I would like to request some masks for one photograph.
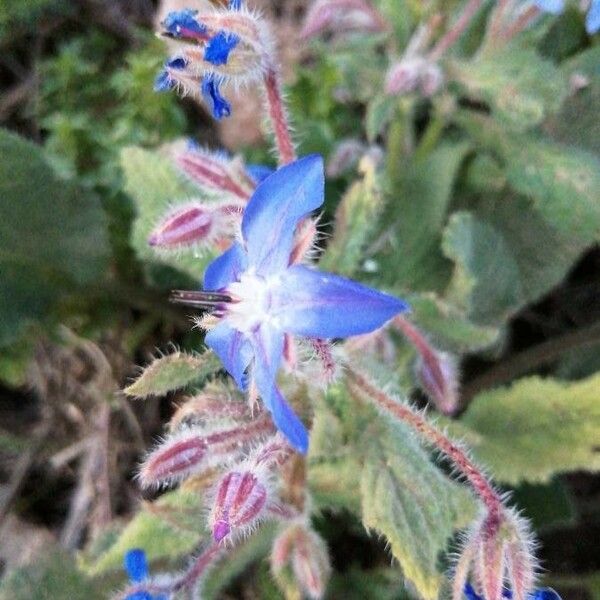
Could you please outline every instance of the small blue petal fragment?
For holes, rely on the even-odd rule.
[[[324,172],[322,156],[310,155],[281,168],[263,181],[257,188],[246,207],[242,222],[242,230],[250,265],[254,266],[259,275],[266,275],[279,272],[288,267],[296,227],[303,218],[322,205],[324,200]]]
[[[542,588],[534,590],[534,592],[529,594],[529,600],[561,600],[560,596],[554,589],[550,588]]]
[[[214,328],[208,331],[205,337],[205,342],[217,355],[221,360],[225,368],[234,379],[239,388],[244,392],[246,385],[246,381],[245,372],[249,365],[253,357],[253,351],[252,346],[242,333],[231,327],[224,322],[222,322]]]
[[[204,60],[214,65],[218,66],[227,64],[230,52],[236,47],[240,40],[240,39],[237,35],[224,31],[220,31],[210,40],[205,49],[204,56]]]
[[[535,4],[540,10],[556,15],[561,14],[564,10],[564,0],[535,0]]]
[[[592,35],[596,33],[600,30],[600,0],[592,0],[592,2],[586,17],[586,30],[589,35]]]
[[[124,567],[130,579],[134,583],[139,583],[149,577],[149,571],[145,553],[142,549],[132,549],[125,554],[124,561]]]
[[[231,115],[231,104],[220,94],[220,86],[223,80],[213,74],[208,74],[203,79],[201,86],[201,91],[205,100],[211,107],[212,113],[215,119],[220,120]]]
[[[232,10],[237,10],[237,11],[241,10],[243,4],[242,0],[230,0],[229,3],[229,9]]]
[[[308,448],[308,434],[303,424],[288,405],[275,383],[276,374],[282,360],[284,341],[283,333],[267,325],[261,325],[253,334],[251,338],[255,356],[254,375],[257,388],[266,407],[271,413],[274,422],[277,428],[287,439],[296,450],[304,454]]]
[[[408,305],[403,301],[348,279],[329,273],[317,271],[301,265],[294,265],[281,274],[281,283],[274,295],[273,302],[276,307],[276,315],[283,330],[300,336],[333,339],[363,334],[376,330],[396,315],[409,309]]]
[[[164,92],[172,90],[174,87],[176,82],[172,78],[167,70],[162,70],[157,76],[154,81],[153,90],[156,92]]]
[[[204,291],[219,291],[224,289],[231,283],[239,280],[240,275],[246,270],[247,264],[247,256],[240,244],[234,243],[229,249],[210,263],[205,272],[203,286]]]
[[[126,600],[155,600],[151,594],[145,591],[140,591],[135,593],[127,595],[125,599]]]
[[[274,173],[274,169],[263,165],[254,164],[246,165],[246,172],[249,177],[258,185],[268,177]]]
[[[473,587],[470,583],[466,583],[464,587],[464,593],[468,600],[484,600],[483,598],[476,593]]]
[[[179,37],[186,34],[195,33],[201,35],[207,33],[207,28],[202,24],[198,22],[195,18],[197,11],[188,9],[184,10],[178,11],[173,11],[169,13],[162,23],[162,24],[166,31],[174,36]]]
[[[167,62],[165,66],[172,69],[181,70],[185,69],[188,63],[186,59],[182,57],[173,57]]]

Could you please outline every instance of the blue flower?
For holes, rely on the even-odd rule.
[[[237,11],[241,10],[243,4],[242,0],[229,0],[229,9],[232,10],[237,10]]]
[[[528,594],[528,600],[561,600],[561,598],[557,592],[551,588],[539,588]],[[483,600],[485,599],[476,592],[470,583],[466,583],[464,589],[464,593],[468,600]],[[504,589],[502,595],[506,600],[511,600],[513,596],[512,592],[508,589]]]
[[[201,85],[201,89],[202,95],[205,100],[211,107],[213,116],[218,120],[231,115],[231,105],[221,93],[220,88],[223,82],[221,78],[214,74],[208,74],[204,76]]]
[[[143,584],[149,577],[149,570],[145,553],[142,549],[132,549],[125,554],[124,561],[124,567],[132,584]],[[125,600],[168,600],[164,594],[152,595],[148,591],[140,590],[126,596]]]
[[[216,66],[226,65],[229,59],[230,52],[236,47],[240,40],[238,36],[230,32],[220,31],[210,40],[205,49],[204,56],[204,60]]]
[[[308,445],[308,437],[305,427],[286,402],[276,384],[276,378],[282,359],[285,334],[311,338],[341,338],[366,333],[377,329],[394,316],[408,308],[403,301],[342,277],[300,265],[290,265],[296,228],[305,217],[324,203],[324,177],[322,157],[312,155],[281,168],[260,183],[245,209],[242,224],[242,243],[236,243],[207,267],[204,280],[204,292],[196,292],[199,298],[219,297],[214,314],[220,321],[206,334],[206,343],[221,359],[225,367],[243,391],[247,386],[247,370],[251,367],[252,380],[278,428],[298,451],[306,453]]]
[[[187,9],[183,10],[169,12],[162,24],[166,33],[178,38],[180,37],[203,38],[207,32],[207,28],[195,18],[198,11],[194,10]]]
[[[272,168],[264,165],[256,164],[250,164],[246,166],[246,172],[249,176],[256,184],[260,183],[274,172]]]
[[[586,16],[585,25],[587,33],[590,35],[597,33],[600,29],[600,0],[592,0]],[[560,14],[564,11],[565,5],[564,0],[535,0],[535,4],[539,9],[556,15]]]

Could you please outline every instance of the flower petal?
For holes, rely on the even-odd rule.
[[[240,40],[238,36],[232,33],[224,31],[219,31],[209,42],[206,46],[204,54],[204,60],[218,66],[227,64],[230,52],[236,47]]]
[[[401,300],[340,276],[311,269],[301,265],[296,265],[286,270],[281,277],[281,283],[275,299],[276,307],[273,312],[279,321],[279,325],[283,331],[307,337],[332,338],[353,336],[370,332],[380,327],[397,314],[408,310],[408,305]]]
[[[203,286],[204,291],[217,291],[225,289],[228,284],[238,280],[242,272],[246,269],[247,263],[247,256],[240,244],[234,243],[229,249],[210,263],[205,272]]]
[[[600,29],[600,0],[592,0],[591,5],[588,11],[585,24],[587,33],[590,35],[597,33]]]
[[[562,13],[564,9],[564,0],[535,0],[535,5],[541,10],[552,14],[557,15]]]
[[[212,73],[208,73],[202,78],[201,90],[203,98],[211,108],[214,119],[220,120],[231,115],[231,104],[221,95],[220,88],[223,82],[222,78]]]
[[[149,577],[149,570],[145,552],[141,549],[131,549],[124,555],[124,567],[130,579],[134,583],[139,583]]]
[[[252,346],[242,333],[235,329],[229,326],[226,322],[222,321],[219,325],[208,331],[205,337],[205,342],[217,355],[221,360],[225,368],[234,379],[239,388],[243,391],[246,386],[246,381],[245,372],[251,362],[253,355],[253,351]]]
[[[262,324],[253,334],[251,338],[255,356],[254,375],[257,388],[266,407],[271,413],[274,422],[277,428],[287,439],[296,450],[302,453],[306,453],[308,446],[308,434],[303,424],[287,403],[275,383],[276,374],[282,359],[284,343],[284,334],[273,328]]]
[[[249,264],[255,267],[259,275],[266,275],[275,273],[287,267],[296,227],[300,220],[322,204],[324,200],[324,180],[323,161],[320,155],[311,155],[279,169],[260,184],[247,205],[242,222],[242,231],[249,259]]]

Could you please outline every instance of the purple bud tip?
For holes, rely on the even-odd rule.
[[[230,533],[231,529],[229,524],[222,520],[218,520],[215,524],[213,528],[213,537],[216,542],[220,542],[222,540]]]

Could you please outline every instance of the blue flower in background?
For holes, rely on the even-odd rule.
[[[282,360],[285,334],[322,339],[341,338],[370,332],[380,327],[395,315],[406,310],[407,306],[403,301],[342,277],[300,265],[289,265],[297,225],[308,215],[324,203],[324,175],[322,157],[313,154],[280,169],[260,183],[248,204],[242,220],[242,243],[236,243],[207,267],[204,280],[204,292],[191,292],[199,298],[218,295],[213,308],[219,322],[206,334],[206,343],[219,357],[242,391],[248,386],[246,372],[251,366],[251,377],[276,426],[297,450],[304,453],[308,446],[308,437],[305,427],[286,402],[276,384],[276,376]]]
[[[586,17],[585,25],[587,33],[590,35],[597,33],[600,29],[600,0],[591,0],[591,2]],[[565,0],[535,0],[535,4],[539,9],[556,15],[563,13],[565,6]]]
[[[125,554],[124,561],[124,567],[132,584],[143,584],[149,577],[149,570],[145,553],[142,549],[132,549]],[[167,600],[166,596],[162,594],[154,595],[144,590],[140,590],[126,596],[126,600]]]
[[[539,588],[528,594],[528,600],[561,600],[561,598],[557,592],[551,588]],[[464,590],[464,593],[468,600],[483,600],[485,599],[476,592],[470,583],[466,583]],[[502,594],[507,600],[511,600],[513,596],[512,591],[505,589]]]

